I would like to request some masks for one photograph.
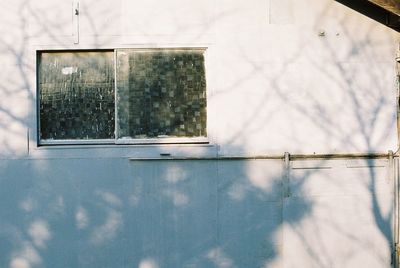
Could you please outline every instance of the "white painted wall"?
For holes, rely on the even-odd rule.
[[[73,44],[76,39],[72,11],[72,0],[3,0],[0,4],[0,56],[2,67],[0,74],[0,267],[23,268],[46,267],[323,267],[389,267],[393,232],[393,183],[386,160],[368,160],[292,161],[288,178],[281,160],[223,161],[128,161],[129,157],[159,157],[162,152],[175,156],[245,155],[296,153],[359,153],[395,150],[397,146],[396,121],[396,92],[394,62],[399,36],[395,32],[333,1],[327,0],[272,0],[134,1],[122,0],[108,1],[80,0],[79,44]],[[36,49],[86,49],[132,47],[184,47],[188,46],[207,47],[206,64],[208,99],[208,127],[211,143],[206,145],[36,147]]]
[[[1,145],[0,154],[6,156],[27,154],[27,129],[30,128],[30,148],[35,150],[36,136],[36,68],[35,51],[39,49],[82,49],[132,47],[175,47],[198,46],[207,47],[208,129],[212,143],[219,145],[219,153],[231,155],[244,154],[281,154],[286,151],[293,153],[315,153],[385,151],[396,148],[395,105],[395,58],[398,36],[394,31],[334,1],[304,0],[300,1],[256,0],[247,1],[231,0],[184,1],[178,0],[137,2],[124,0],[108,1],[81,0],[79,22],[79,44],[74,44],[75,34],[72,11],[72,2],[63,0],[41,1],[2,1],[0,51],[4,69],[0,76],[1,94]]]

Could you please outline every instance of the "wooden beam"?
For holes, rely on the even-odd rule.
[[[400,20],[399,9],[394,6],[395,4],[400,5],[400,0],[334,0],[364,15],[372,19],[389,27],[398,32],[400,32]],[[389,2],[393,3],[392,9],[397,9],[396,14],[383,7],[384,1],[387,7]]]
[[[370,2],[374,3],[374,4],[383,8],[399,16],[400,16],[400,0],[367,0]]]

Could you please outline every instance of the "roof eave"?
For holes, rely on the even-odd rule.
[[[366,0],[378,6],[379,6],[384,9],[397,15],[398,16],[400,16],[400,1],[398,0]]]

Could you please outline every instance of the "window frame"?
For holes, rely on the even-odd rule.
[[[45,146],[82,145],[82,146],[89,145],[158,145],[166,144],[164,145],[197,145],[211,145],[211,140],[209,130],[209,112],[208,108],[209,100],[209,90],[207,80],[207,58],[208,46],[186,46],[182,47],[176,46],[171,47],[167,46],[159,47],[149,47],[132,47],[110,48],[88,49],[36,49],[36,75],[36,127],[37,147]],[[118,110],[117,97],[117,90],[118,86],[117,81],[117,50],[126,50],[127,49],[147,51],[162,50],[193,50],[202,51],[204,63],[203,61],[206,84],[205,92],[206,94],[206,123],[207,135],[198,137],[176,137],[134,138],[118,138],[117,131],[118,127],[117,126],[118,122],[117,117]],[[108,139],[42,139],[40,133],[40,125],[41,121],[40,116],[40,78],[40,63],[41,55],[45,53],[64,53],[103,52],[113,52],[114,74],[114,94],[115,108],[114,115],[115,124],[114,129],[115,137]]]

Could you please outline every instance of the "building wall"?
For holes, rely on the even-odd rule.
[[[107,1],[79,0],[79,18],[72,13],[73,1],[4,0],[0,5],[0,57],[3,67],[0,76],[0,267],[24,268],[45,267],[390,267],[394,235],[394,170],[388,159],[296,160],[285,164],[283,160],[162,160],[160,154],[169,154],[173,157],[197,157],[274,155],[283,156],[284,152],[310,154],[386,152],[397,148],[395,59],[398,37],[395,32],[333,1],[301,0],[261,0],[147,1],[143,2],[123,0]],[[37,146],[36,73],[36,51],[58,49],[142,48],[143,47],[206,47],[207,105],[210,145],[143,145]],[[139,158],[160,159],[144,161]]]
[[[72,13],[72,1],[23,1],[3,2],[0,52],[4,68],[0,78],[1,92],[1,156],[27,155],[28,141],[32,152],[35,148],[37,127],[36,112],[36,50],[51,49],[82,49],[136,47],[207,47],[206,61],[208,104],[208,131],[212,143],[218,145],[219,154],[227,155],[248,154],[281,154],[286,151],[293,153],[363,152],[395,150],[397,137],[395,123],[396,105],[395,58],[398,36],[394,31],[334,1],[305,0],[301,1],[254,0],[250,2],[213,0],[192,3],[176,0],[140,3],[133,1],[81,1],[78,21]],[[77,38],[79,34],[79,44],[74,44]]]
[[[389,173],[388,160],[336,160],[292,161],[287,169],[281,160],[230,160],[208,161],[180,160],[132,161],[106,158],[78,159],[1,160],[0,184],[0,266],[16,268],[27,267],[138,267],[142,268],[177,267],[390,267],[393,238],[393,180]]]

